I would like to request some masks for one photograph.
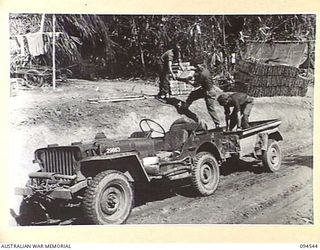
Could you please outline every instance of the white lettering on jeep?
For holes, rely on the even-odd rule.
[[[121,147],[113,147],[111,148],[106,148],[105,154],[117,153],[121,151],[120,148]]]

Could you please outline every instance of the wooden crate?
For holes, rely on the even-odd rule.
[[[175,96],[184,95],[188,95],[194,88],[193,86],[184,82],[175,80],[171,80],[170,83],[171,95]]]
[[[187,95],[195,88],[191,85],[186,83],[187,82],[176,80],[170,79],[170,83],[171,95],[175,96],[182,95]],[[194,79],[194,73],[195,75],[194,69],[191,65],[190,67],[190,62],[183,62],[182,65],[184,67],[185,71],[181,71],[179,67],[178,63],[173,63],[172,68],[175,75],[179,78],[184,78],[186,79],[190,77],[192,78],[191,81],[195,80]]]

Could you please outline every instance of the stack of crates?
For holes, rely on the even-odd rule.
[[[299,75],[299,69],[291,66],[283,65],[272,65],[263,63],[247,61],[242,60],[238,62],[236,66],[234,75],[235,83],[235,87],[236,91],[240,91],[245,92],[252,96],[256,97],[269,96],[305,96],[310,80]]]
[[[174,81],[171,77],[170,82],[171,95],[176,96],[183,95],[187,95],[195,88],[190,84],[186,83],[185,81],[175,80]],[[186,79],[190,77],[192,82],[194,75],[194,69],[191,67],[189,62],[185,62],[181,65],[186,69],[182,72],[177,63],[172,64],[172,69],[175,75],[179,78],[184,78]]]

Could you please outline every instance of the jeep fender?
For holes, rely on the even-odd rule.
[[[206,142],[202,144],[197,148],[196,153],[203,152],[208,152],[212,154],[220,164],[223,159],[222,155],[221,153],[217,146],[213,143],[209,142]]]
[[[123,172],[127,177],[130,182],[136,182],[134,181],[143,182],[149,182],[150,179],[145,170],[137,154],[138,153],[119,153],[115,154],[89,157],[84,159],[80,162],[81,165],[80,170],[83,175],[87,177],[91,176],[92,177],[101,172],[107,170],[117,170]]]

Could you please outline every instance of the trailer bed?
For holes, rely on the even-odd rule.
[[[251,127],[242,130],[232,131],[219,131],[217,128],[209,131],[217,135],[220,134],[219,139],[223,145],[221,150],[224,154],[225,158],[228,158],[235,155],[241,158],[249,155],[253,155],[262,154],[263,151],[267,149],[268,145],[268,141],[270,138],[274,138],[278,140],[282,140],[282,137],[279,132],[278,129],[282,121],[278,119],[269,119],[271,120],[266,120],[249,122]]]
[[[279,119],[273,119],[269,120],[257,121],[249,122],[250,127],[246,129],[235,131],[223,131],[223,134],[228,135],[235,134],[233,135],[238,135],[241,137],[240,138],[252,135],[252,134],[256,134],[261,132],[274,129],[280,126],[281,122],[281,120]]]

